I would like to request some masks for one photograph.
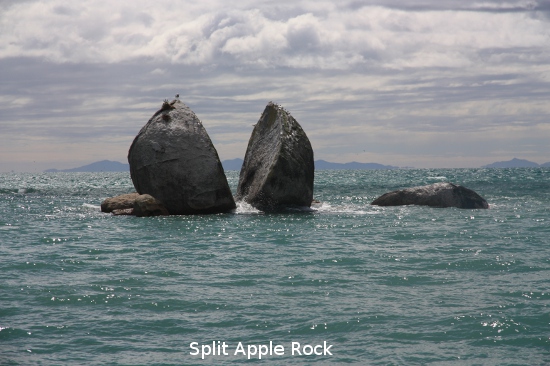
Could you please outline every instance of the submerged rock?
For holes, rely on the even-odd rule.
[[[246,201],[253,206],[260,209],[274,209],[287,206],[301,206],[310,207],[313,199],[314,166],[313,151],[309,140],[304,131],[295,119],[281,107],[271,102],[266,107],[255,127],[249,141],[244,161],[241,169],[237,191],[237,199]]]
[[[139,193],[128,193],[130,194],[125,194],[105,199],[101,204],[101,211],[108,213],[112,212],[115,210],[122,210],[129,209],[133,208],[133,204],[135,199],[139,196]]]
[[[383,195],[374,200],[370,205],[387,206],[412,205],[424,205],[434,207],[454,207],[468,209],[485,209],[489,208],[487,201],[480,196],[474,191],[459,185],[445,182],[446,183],[439,183],[390,192]]]
[[[148,194],[144,194],[137,197],[134,202],[133,209],[133,215],[140,217],[158,216],[165,215],[169,215],[168,211],[160,201]]]
[[[132,181],[138,193],[149,194],[162,202],[170,214],[202,214],[227,212],[236,208],[235,203],[217,152],[201,122],[188,106],[177,99],[171,102],[165,101],[160,110],[156,112],[135,138],[129,150],[128,157]]]

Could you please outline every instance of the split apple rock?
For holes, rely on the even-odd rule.
[[[171,102],[165,101],[160,110],[155,113],[135,138],[129,150],[128,159],[130,167],[131,178],[138,194],[149,194],[161,202],[170,214],[202,214],[228,212],[236,208],[235,203],[216,149],[201,122],[192,110],[178,99]]]

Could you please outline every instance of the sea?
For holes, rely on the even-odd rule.
[[[225,214],[136,218],[102,213],[99,205],[105,198],[135,191],[128,173],[0,173],[0,365],[232,365],[249,364],[288,365],[550,365],[550,168],[526,169],[425,169],[316,171],[314,197],[321,202],[312,208],[265,214],[240,201],[235,212]],[[438,182],[452,182],[474,190],[490,203],[487,210],[411,206],[381,207],[369,205],[377,197],[388,191]],[[227,171],[230,187],[236,191],[238,171]]]

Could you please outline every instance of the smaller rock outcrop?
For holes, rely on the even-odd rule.
[[[270,102],[266,107],[259,120],[256,124],[251,135],[240,174],[236,199],[244,201],[261,210],[267,210],[276,209],[287,206],[301,206],[310,207],[313,199],[314,167],[313,152],[310,142],[301,126],[285,109],[278,105]]]
[[[480,196],[474,191],[459,185],[446,182],[444,183],[439,183],[423,186],[410,188],[386,193],[373,201],[370,205],[387,206],[414,205],[421,205],[444,208],[447,207],[454,207],[466,209],[485,209],[489,208],[487,201]]]
[[[125,194],[105,199],[101,204],[101,211],[108,213],[115,211],[113,210],[118,210],[129,209],[133,208],[134,200],[140,195],[137,193],[128,193],[130,194]]]
[[[102,202],[101,207],[102,212],[111,213],[115,216],[128,215],[134,215],[140,217],[165,215],[169,215],[168,211],[161,202],[150,195],[147,194],[141,195],[137,193],[132,193],[108,198]]]
[[[133,215],[138,217],[159,216],[169,215],[168,211],[161,202],[150,195],[146,194],[138,196],[134,201],[133,206]]]

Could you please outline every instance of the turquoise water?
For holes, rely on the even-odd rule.
[[[314,195],[323,204],[313,211],[263,214],[241,203],[234,214],[143,218],[115,217],[98,211],[102,199],[134,190],[128,173],[86,173],[0,174],[0,365],[122,364],[127,365],[215,365],[251,363],[263,364],[464,365],[550,365],[550,169],[436,169],[380,171],[316,171]],[[387,191],[448,180],[475,190],[489,202],[490,210],[439,209],[424,207],[373,207],[368,203]],[[203,361],[200,351],[210,346],[226,343],[226,355],[206,355]],[[238,172],[226,172],[235,192]],[[272,353],[261,357],[253,350],[267,350],[272,341]]]

